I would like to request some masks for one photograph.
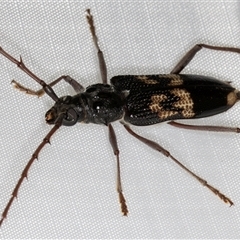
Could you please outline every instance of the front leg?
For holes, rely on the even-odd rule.
[[[12,62],[24,72],[27,74],[38,83],[42,86],[45,93],[49,95],[54,101],[58,101],[59,99],[57,95],[55,93],[50,85],[46,84],[46,82],[41,79],[37,76],[28,68],[27,68],[23,62],[21,55],[19,61],[12,56],[8,53],[0,46],[0,54],[1,54],[5,57]]]
[[[76,92],[76,93],[80,93],[84,91],[84,87],[75,80],[69,76],[67,76],[63,75],[49,84],[48,84],[51,88],[62,80],[66,80],[64,81],[71,85]],[[41,97],[45,92],[43,88],[37,91],[35,91],[31,89],[25,87],[16,81],[14,80],[13,79],[11,83],[15,86],[14,87],[20,91],[22,91],[27,94],[31,95],[35,95],[36,96]]]

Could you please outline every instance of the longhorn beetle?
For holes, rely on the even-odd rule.
[[[13,202],[14,198],[16,198],[21,185],[35,159],[37,159],[40,152],[45,145],[50,142],[52,135],[62,126],[72,126],[79,122],[88,123],[101,124],[108,127],[109,135],[109,140],[116,158],[117,164],[117,190],[122,212],[125,217],[128,213],[128,210],[125,198],[123,194],[120,173],[119,151],[114,130],[111,123],[118,120],[131,135],[155,150],[170,158],[183,169],[193,176],[197,180],[219,197],[223,201],[231,206],[233,204],[232,200],[187,168],[168,151],[155,142],[141,136],[136,133],[130,128],[129,124],[140,126],[152,125],[166,121],[171,125],[180,128],[209,131],[230,132],[240,132],[239,128],[224,127],[218,126],[201,126],[182,124],[172,121],[179,119],[190,119],[207,117],[227,111],[230,108],[240,99],[240,92],[231,86],[229,82],[224,82],[211,77],[196,75],[185,75],[180,73],[184,68],[193,58],[197,52],[204,48],[220,51],[226,51],[240,53],[240,48],[223,47],[201,44],[195,45],[179,62],[173,69],[170,74],[146,75],[130,75],[116,76],[110,79],[110,85],[107,81],[107,70],[103,54],[98,44],[98,39],[95,30],[93,19],[89,9],[86,9],[86,15],[93,41],[97,52],[101,75],[102,82],[88,86],[85,91],[83,86],[69,76],[62,76],[48,84],[37,76],[25,66],[21,57],[19,61],[12,56],[0,47],[0,53],[5,57],[16,65],[38,83],[43,87],[38,91],[34,91],[25,87],[13,80],[12,83],[17,89],[26,93],[40,97],[45,93],[55,102],[52,108],[46,112],[45,119],[47,124],[53,125],[53,127],[45,137],[33,154],[22,173],[2,214],[0,226],[6,217]],[[73,96],[68,96],[58,97],[55,93],[52,87],[61,81],[62,79],[73,87],[77,94]]]

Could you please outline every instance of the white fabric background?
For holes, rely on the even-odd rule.
[[[115,185],[115,159],[108,141],[107,127],[94,125],[77,125],[73,127],[62,127],[52,138],[51,145],[46,146],[30,170],[28,181],[25,180],[6,220],[0,230],[0,238],[157,238],[240,238],[240,136],[236,134],[199,132],[178,129],[164,124],[146,127],[132,127],[135,131],[158,142],[168,150],[183,163],[231,198],[236,205],[230,208],[167,158],[148,148],[128,134],[119,123],[114,123],[121,155],[122,179],[124,191],[129,209],[129,217],[121,217]],[[238,1],[93,1],[69,1],[0,1],[0,45],[17,58],[21,55],[26,65],[41,78],[49,82],[64,74],[70,75],[86,86],[100,81],[96,54],[85,18],[85,9],[91,7],[101,47],[104,53],[108,69],[108,77],[127,74],[148,74],[169,73],[184,53],[195,44],[200,42],[217,45],[240,47],[240,9]],[[0,109],[1,113],[0,124],[0,210],[3,210],[22,171],[34,150],[51,128],[44,123],[44,115],[54,102],[47,96],[39,98],[27,96],[13,89],[9,82],[14,79],[29,87],[39,89],[38,85],[12,63],[0,55],[0,76],[1,82]],[[232,81],[234,86],[240,88],[240,56],[236,54],[202,50],[184,72],[209,75],[228,81]],[[239,126],[240,107],[238,103],[232,109],[223,114],[206,119],[188,122],[198,124]],[[54,88],[59,95],[73,94],[71,87],[63,83]]]

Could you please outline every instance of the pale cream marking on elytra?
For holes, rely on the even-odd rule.
[[[170,82],[168,85],[169,86],[179,86],[183,84],[183,79],[182,81],[181,76],[174,74],[171,74],[166,76],[169,76]]]
[[[158,95],[154,95],[151,97],[151,101],[152,101],[149,106],[152,112],[158,113],[159,118],[163,120],[166,120],[175,115],[180,114],[185,118],[190,118],[194,116],[195,114],[193,110],[193,106],[194,104],[189,92],[188,92],[184,89],[175,88],[175,89],[169,91],[170,93],[179,98],[179,100],[172,104],[173,109],[174,108],[179,109],[179,111],[173,110],[167,111],[169,110],[164,110],[162,106],[161,107],[161,103],[167,100],[167,95],[163,94]]]
[[[236,102],[238,100],[237,96],[238,90],[234,90],[236,91],[230,92],[227,96],[227,105],[229,106],[233,106]]]
[[[146,75],[140,75],[135,77],[137,78],[137,79],[147,84],[155,84],[159,83],[159,82],[155,80],[150,78]]]

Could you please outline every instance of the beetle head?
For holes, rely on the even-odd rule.
[[[73,104],[73,98],[70,96],[65,96],[60,98],[58,99],[60,100],[56,101],[56,102],[52,108],[47,111],[45,115],[45,119],[47,124],[55,124],[58,119],[61,115],[64,115],[62,123],[62,125],[67,126],[71,126],[75,125],[78,121],[80,121],[84,119],[84,116],[83,107],[79,106],[78,104],[77,108],[75,104]]]

